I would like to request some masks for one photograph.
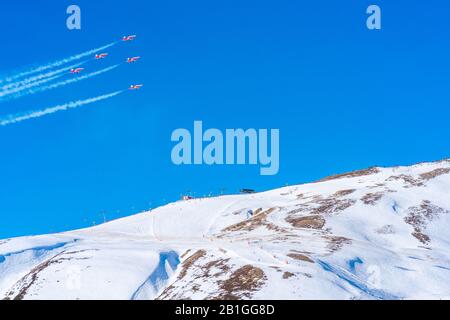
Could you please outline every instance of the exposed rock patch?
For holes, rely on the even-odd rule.
[[[206,255],[206,251],[204,250],[198,250],[184,261],[182,263],[182,268],[180,273],[178,277],[180,280],[180,278],[184,278],[189,268],[198,260]]]
[[[4,300],[23,300],[28,293],[31,288],[36,284],[43,271],[47,269],[51,266],[56,264],[60,264],[65,261],[76,260],[82,260],[91,259],[88,257],[72,257],[72,255],[83,252],[90,251],[97,251],[94,249],[90,250],[82,250],[67,252],[68,251],[63,251],[59,253],[35,267],[27,274],[14,284],[12,288],[6,293]]]
[[[377,192],[375,193],[369,193],[363,196],[361,199],[362,202],[367,205],[376,205],[377,202],[383,197],[384,193],[382,192]]]
[[[450,168],[437,168],[439,169],[432,170],[432,171],[420,174],[420,176],[422,179],[427,181],[435,178],[442,175],[450,173]]]
[[[264,226],[271,230],[282,232],[284,232],[283,229],[267,221],[267,216],[273,212],[276,208],[271,208],[263,212],[261,209],[256,210],[251,218],[238,223],[232,225],[222,230],[222,232],[245,231],[250,231],[254,230],[259,227]]]
[[[222,259],[214,260],[209,262],[200,268],[204,271],[204,272],[207,277],[211,276],[216,277],[220,275],[221,274],[228,272],[231,268],[228,264],[230,260],[229,258],[227,259]],[[215,268],[220,270],[214,274],[210,273],[212,269],[214,269]]]
[[[350,199],[343,199],[327,198],[322,200],[320,200],[316,202],[320,205],[318,207],[314,208],[311,210],[311,214],[315,215],[322,214],[327,214],[329,215],[343,211],[355,204],[356,200]]]
[[[267,278],[262,269],[256,267],[251,265],[245,265],[232,273],[229,279],[220,282],[220,294],[212,299],[227,300],[235,300],[245,298],[250,298],[252,293],[261,287],[267,279]]]
[[[333,180],[345,178],[351,178],[365,176],[375,174],[380,172],[379,168],[373,167],[372,167],[367,169],[354,171],[352,172],[334,175],[318,180],[318,182],[321,182]]]
[[[314,263],[314,261],[307,256],[303,254],[295,253],[291,253],[287,255],[287,256],[293,259],[307,262],[312,263]]]
[[[404,188],[416,187],[420,187],[424,185],[421,179],[417,179],[410,175],[401,174],[401,175],[394,176],[390,176],[386,181],[396,181],[400,180],[404,182],[405,184]]]
[[[341,190],[336,192],[333,196],[336,197],[342,197],[353,193],[357,190],[353,189],[347,189],[345,190]]]
[[[328,244],[327,247],[331,253],[335,252],[341,249],[344,245],[349,244],[351,244],[351,240],[347,238],[343,237],[335,236],[324,236],[325,239],[328,240]]]
[[[419,207],[411,207],[407,210],[409,211],[407,217],[405,217],[404,221],[414,228],[414,232],[411,234],[415,237],[423,244],[428,244],[431,240],[429,236],[425,232],[428,223],[439,217],[439,215],[450,212],[440,207],[433,205],[429,200],[424,200]]]
[[[325,219],[319,215],[313,215],[309,216],[305,216],[301,217],[289,216],[285,220],[290,223],[296,228],[318,229],[322,229],[324,227],[325,223]]]
[[[405,183],[405,188],[416,187],[421,187],[425,185],[425,183],[439,176],[450,173],[450,168],[438,168],[431,171],[423,173],[418,175],[418,177],[414,177],[410,175],[403,174],[389,177],[386,181],[390,181],[401,180]]]
[[[182,268],[179,274],[172,284],[165,288],[162,292],[155,300],[174,299],[185,299],[189,297],[186,293],[195,293],[200,291],[202,282],[209,281],[213,283],[213,284],[217,282],[216,278],[227,274],[231,269],[230,259],[220,259],[208,260],[210,257],[205,250],[198,250],[186,259],[182,264]]]

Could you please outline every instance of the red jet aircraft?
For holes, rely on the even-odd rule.
[[[75,68],[77,69],[72,69],[71,68],[70,73],[75,74],[77,74],[84,70],[84,68]]]
[[[124,36],[122,39],[122,41],[131,41],[135,39],[136,37],[136,35],[131,35],[127,36]]]
[[[137,57],[127,58],[127,63],[133,63],[139,60],[141,57],[137,56],[135,56]]]
[[[131,85],[129,89],[130,90],[138,90],[139,89],[144,85],[140,84],[138,85]]]
[[[95,55],[95,59],[102,59],[106,58],[107,55],[108,57],[108,53],[100,53],[102,54],[97,54]]]

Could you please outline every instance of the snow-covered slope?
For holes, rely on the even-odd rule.
[[[0,298],[9,299],[418,299],[425,298],[450,299],[450,161],[418,164],[410,167],[374,168],[330,177],[317,182],[248,195],[235,195],[176,202],[154,210],[86,229],[52,235],[0,240]],[[254,212],[253,218],[246,217],[249,210]]]

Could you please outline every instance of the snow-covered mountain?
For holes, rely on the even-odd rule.
[[[0,298],[7,299],[423,299],[450,299],[450,159],[438,162],[418,164],[410,167],[374,168],[329,177],[317,182],[248,195],[233,195],[176,202],[154,210],[86,229],[50,235],[0,240]],[[248,217],[250,209],[254,216]]]

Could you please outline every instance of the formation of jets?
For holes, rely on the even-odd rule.
[[[129,63],[133,63],[138,61],[141,57],[137,56],[129,58],[127,58],[126,62]],[[124,36],[122,39],[122,41],[133,41],[136,37],[136,35],[130,35],[128,36]],[[144,85],[140,84],[136,84],[138,85],[131,85],[129,88],[129,90],[138,90]]]
[[[127,58],[126,62],[129,63],[134,63],[138,61],[138,60],[142,58],[140,56],[137,56],[133,57]],[[108,53],[98,53],[100,54],[95,54],[95,58],[96,60],[105,59],[108,55]],[[122,37],[122,41],[133,41],[136,37],[136,35],[130,35]],[[81,73],[84,69],[85,68],[75,68],[70,70],[71,75],[72,74],[77,74]],[[131,85],[128,90],[138,90],[144,85],[142,84],[139,84],[135,85]]]
[[[128,35],[130,36],[125,36],[121,39],[124,41],[133,41],[136,37],[136,35]],[[139,60],[141,58],[138,56],[135,57],[127,58],[127,63],[133,63]],[[131,85],[129,88],[129,90],[138,90],[144,85],[140,84],[136,84],[138,85]]]

